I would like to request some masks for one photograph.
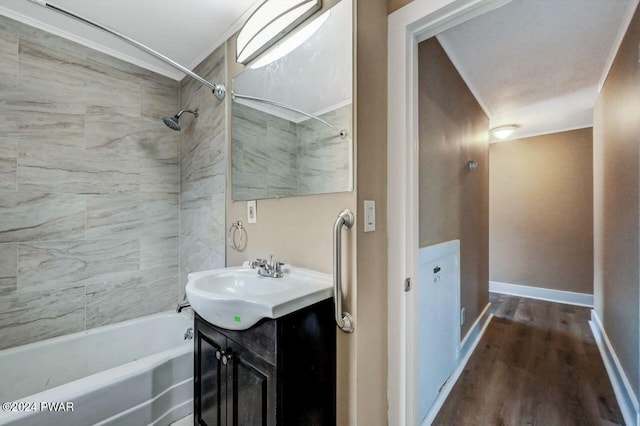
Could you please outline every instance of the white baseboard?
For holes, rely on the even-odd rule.
[[[593,294],[580,293],[543,288],[491,281],[489,283],[489,291],[491,292],[517,296],[560,303],[589,307],[593,307],[594,299]]]
[[[591,320],[589,323],[600,352],[617,400],[627,426],[640,426],[640,412],[638,400],[633,390],[607,335],[595,310],[591,310]]]
[[[458,366],[449,378],[438,396],[434,402],[429,412],[422,423],[422,426],[427,426],[431,425],[463,371],[467,363],[481,339],[494,314],[488,314],[490,304],[488,304],[476,320],[461,343],[460,355]]]

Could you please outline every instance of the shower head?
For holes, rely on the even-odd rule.
[[[186,112],[193,114],[197,118],[199,114],[198,110],[192,110],[184,109],[180,111],[173,117],[163,117],[163,121],[166,126],[173,130],[177,131],[181,131],[181,127],[179,123],[179,120],[182,114]]]
[[[163,121],[165,125],[171,129],[176,131],[180,131],[181,127],[178,121],[178,117],[163,117]]]

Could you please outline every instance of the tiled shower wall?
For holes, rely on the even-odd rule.
[[[332,129],[317,120],[307,119],[297,124],[298,190],[298,195],[316,194],[346,191],[350,190],[352,185],[352,165],[353,157],[352,150],[352,104],[348,104],[320,115],[321,118],[347,133],[344,138],[340,136]]]
[[[232,153],[233,193],[233,200],[245,200],[350,191],[352,179],[352,128],[351,124],[352,110],[351,103],[320,115],[322,119],[347,132],[345,139],[336,134],[335,130],[316,120],[308,119],[296,123],[239,103],[232,104],[233,112]]]
[[[232,158],[233,200],[245,200],[294,196],[298,193],[297,127],[296,123],[237,102],[232,102],[232,137],[231,152]]]
[[[185,78],[180,85],[180,108],[197,109],[200,114],[198,118],[186,113],[181,121],[183,129],[181,133],[180,150],[181,163],[180,168],[181,189],[180,196],[180,279],[181,289],[186,283],[188,273],[198,271],[225,267],[225,227],[226,205],[225,191],[226,179],[226,152],[227,148],[225,103],[214,97],[211,90],[189,78]],[[212,83],[226,82],[225,49],[224,45],[217,49],[193,70]]]
[[[0,349],[124,320],[172,308],[178,299],[179,205],[180,178],[179,155],[180,134],[166,129],[160,117],[176,113],[180,86],[176,82],[0,16],[0,195]]]

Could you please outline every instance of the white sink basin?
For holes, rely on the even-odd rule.
[[[189,301],[194,310],[204,319],[214,325],[231,330],[242,330],[250,328],[263,318],[278,318],[332,296],[332,279],[330,275],[286,265],[283,269],[284,274],[283,278],[271,278],[259,276],[256,270],[246,266],[225,268],[188,274],[186,293]]]

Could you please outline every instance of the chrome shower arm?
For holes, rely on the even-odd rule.
[[[232,100],[237,98],[266,104],[274,106],[294,112],[316,120],[333,129],[343,138],[347,136],[346,130],[337,128],[337,127],[323,119],[315,115],[306,112],[301,110],[279,102],[264,98],[239,94],[232,91]]]
[[[212,90],[214,95],[221,100],[225,99],[226,87],[222,84],[214,84],[209,82],[195,73],[162,54],[139,42],[115,30],[105,26],[87,18],[83,17],[43,0],[27,0],[41,6],[77,20],[108,33],[127,43],[132,45],[159,59],[189,76]]]

